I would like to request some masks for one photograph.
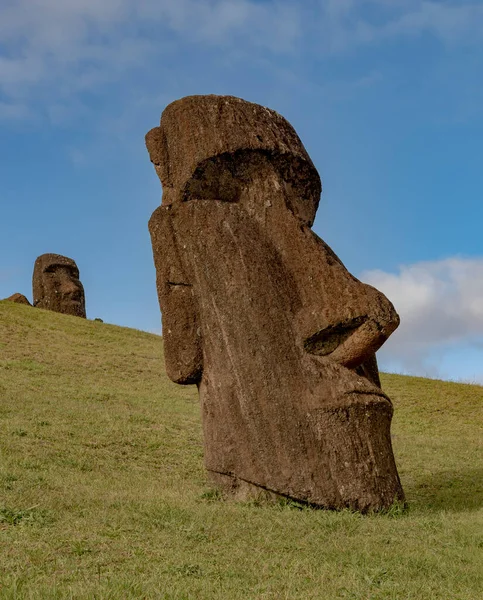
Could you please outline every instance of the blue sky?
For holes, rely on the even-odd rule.
[[[45,252],[65,254],[77,260],[86,292],[88,318],[159,332],[160,322],[147,221],[161,199],[161,189],[144,147],[144,133],[158,123],[161,112],[168,102],[188,94],[232,94],[276,109],[294,125],[322,176],[324,190],[314,230],[331,245],[353,274],[383,290],[397,307],[403,323],[379,354],[382,369],[483,383],[483,1],[359,0],[9,0],[0,0],[0,298],[19,291],[31,298],[31,276],[35,257]]]

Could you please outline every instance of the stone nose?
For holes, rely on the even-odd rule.
[[[80,288],[79,287],[78,283],[68,278],[63,278],[61,284],[61,290],[63,294],[73,294],[78,293]]]

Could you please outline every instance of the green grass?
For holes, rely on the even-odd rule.
[[[383,385],[396,405],[393,426],[395,452],[409,508],[394,507],[388,514],[363,516],[348,511],[340,513],[308,509],[293,503],[266,505],[225,501],[208,484],[202,462],[202,444],[196,388],[172,385],[164,373],[161,339],[154,335],[0,301],[0,599],[40,598],[51,599],[237,599],[474,600],[481,597],[483,548],[482,531],[482,387],[383,374]]]

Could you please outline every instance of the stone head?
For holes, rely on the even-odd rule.
[[[191,96],[172,103],[163,112],[160,125],[146,134],[146,145],[163,187],[162,205],[154,211],[149,224],[157,276],[158,295],[162,313],[166,368],[173,382],[198,384],[202,406],[206,464],[209,472],[247,482],[275,492],[327,506],[382,506],[401,493],[388,436],[392,405],[380,388],[375,353],[400,322],[386,296],[352,276],[334,253],[311,229],[320,199],[321,180],[307,152],[292,126],[275,111],[229,96]],[[330,446],[342,446],[338,461],[351,464],[350,455],[370,455],[371,438],[381,436],[370,428],[383,421],[384,459],[370,468],[391,473],[383,501],[373,478],[370,492],[360,492],[365,484],[352,468],[342,474],[329,476]],[[352,449],[350,438],[360,424],[359,436],[368,438],[366,449]],[[379,421],[363,422],[372,411],[378,414]],[[347,423],[338,419],[339,410],[347,414]]]
[[[261,216],[266,208],[267,192],[271,198],[276,194],[284,198],[285,206],[306,224],[312,225],[319,202],[321,190],[320,177],[303,145],[292,126],[280,115],[272,110],[232,96],[190,96],[170,104],[163,113],[160,125],[146,134],[146,143],[150,157],[163,186],[163,206],[197,199],[239,203],[256,215]]]
[[[84,288],[79,278],[79,270],[74,260],[65,256],[54,254],[44,254],[36,258],[33,275],[33,305],[36,307],[85,318],[86,317]]]
[[[179,220],[181,211],[188,212],[190,204],[199,203],[197,211],[216,212],[222,204],[225,211],[238,212],[250,218],[262,237],[274,248],[294,289],[284,297],[290,302],[283,310],[290,312],[293,319],[292,327],[296,343],[312,354],[329,355],[339,363],[354,369],[362,366],[366,360],[372,361],[373,354],[398,324],[398,318],[391,304],[375,289],[362,284],[349,275],[336,255],[310,230],[318,207],[322,187],[319,175],[304,146],[290,123],[273,110],[229,96],[192,96],[173,102],[163,112],[160,125],[146,134],[147,148],[163,187],[162,211],[172,207],[171,220]],[[370,325],[370,304],[381,312],[378,326]],[[352,287],[351,296],[345,303],[340,294]],[[266,264],[269,252],[257,256],[259,262]],[[156,231],[156,211],[151,222],[151,232]],[[187,236],[200,234],[188,229]]]

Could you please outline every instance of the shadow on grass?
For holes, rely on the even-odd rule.
[[[420,475],[411,482],[403,483],[407,501],[412,508],[419,510],[460,512],[477,510],[483,507],[483,469],[474,468],[460,471],[444,471],[432,474]]]
[[[378,514],[396,518],[420,512],[461,512],[476,511],[483,507],[483,469],[475,468],[458,471],[443,471],[436,473],[418,474],[416,478],[409,473],[402,482],[407,502],[401,503],[396,502],[393,506]],[[319,509],[315,507],[286,498],[280,497],[278,501],[256,500],[250,500],[243,503],[252,506],[287,508],[301,510]],[[219,490],[209,489],[200,497],[207,502],[222,502],[227,499]]]

